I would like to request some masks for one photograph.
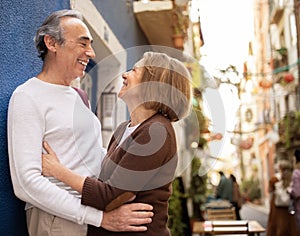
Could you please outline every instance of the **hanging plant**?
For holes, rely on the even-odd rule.
[[[173,27],[175,36],[176,35],[181,35],[185,36],[187,31],[187,29],[189,25],[189,17],[183,13],[183,11],[180,7],[176,6],[173,11],[172,15]]]
[[[291,144],[290,141],[290,116],[288,115],[285,120],[285,131],[286,145],[285,144],[286,148],[289,148]]]
[[[287,49],[286,47],[281,47],[283,48],[276,49],[276,50],[279,54],[283,56],[287,55],[288,50]]]
[[[284,144],[286,148],[290,148],[295,140],[299,140],[300,138],[300,111],[294,111],[296,112],[291,112],[285,115],[283,119],[279,122],[279,130],[280,142]]]

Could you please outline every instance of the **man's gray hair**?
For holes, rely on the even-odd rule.
[[[61,45],[64,41],[64,39],[60,25],[60,19],[64,17],[72,17],[77,18],[81,20],[83,20],[82,14],[79,11],[75,10],[60,10],[55,12],[54,12],[46,18],[46,19],[38,29],[34,38],[34,42],[39,54],[39,57],[44,61],[46,55],[48,51],[48,50],[44,42],[44,37],[45,35],[49,35],[55,39]]]

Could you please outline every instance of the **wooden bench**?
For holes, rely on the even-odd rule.
[[[210,221],[219,220],[236,220],[236,217],[235,208],[233,207],[229,208],[221,209],[206,209],[206,219]]]
[[[193,234],[204,235],[221,235],[237,234],[256,235],[260,235],[260,233],[264,232],[267,230],[263,227],[256,221],[250,220],[252,221],[240,220],[229,220],[223,221],[217,220],[219,221],[202,221],[194,222],[193,227]]]

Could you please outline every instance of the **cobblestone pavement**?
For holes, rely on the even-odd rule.
[[[250,203],[247,203],[243,205],[241,210],[240,211],[241,218],[245,220],[255,220],[259,222],[262,226],[266,228],[267,226],[268,217],[269,209],[266,207],[262,205],[258,205]],[[265,233],[261,233],[260,236],[264,236],[267,234]]]

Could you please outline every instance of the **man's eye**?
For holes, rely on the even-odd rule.
[[[85,47],[88,45],[85,43],[81,43],[82,46]]]

